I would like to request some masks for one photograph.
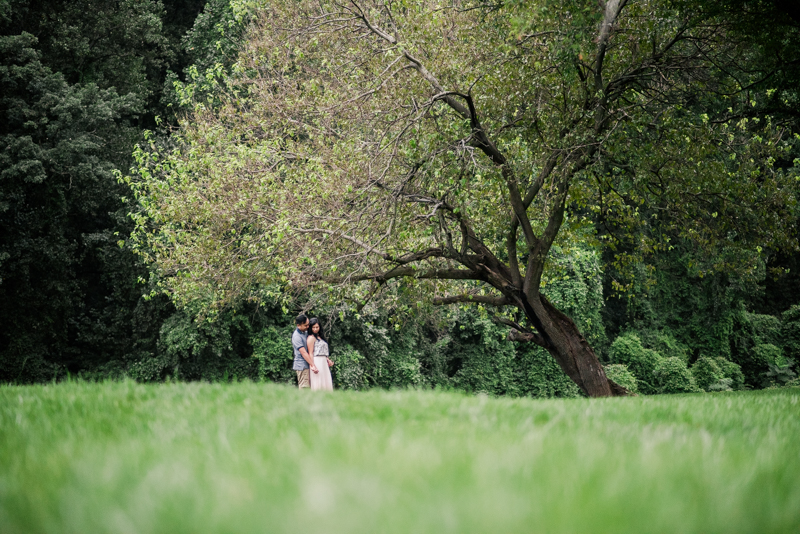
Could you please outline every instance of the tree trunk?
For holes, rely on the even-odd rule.
[[[589,397],[625,396],[631,394],[628,390],[608,379],[600,362],[593,350],[582,335],[573,320],[557,309],[541,294],[529,300],[530,306],[525,306],[529,315],[532,311],[535,316],[531,318],[543,337],[549,345],[547,349],[556,360],[562,369],[581,389]]]

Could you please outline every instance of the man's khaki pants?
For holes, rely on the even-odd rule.
[[[310,369],[300,370],[296,371],[298,380],[298,388],[302,389],[303,388],[310,388]]]

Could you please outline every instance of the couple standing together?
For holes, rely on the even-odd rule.
[[[296,329],[292,336],[292,342],[294,354],[293,368],[297,374],[299,388],[309,388],[313,390],[333,390],[330,366],[335,365],[329,358],[329,347],[323,335],[318,318],[308,319],[306,315],[302,314],[296,318]]]

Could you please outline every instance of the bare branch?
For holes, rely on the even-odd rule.
[[[515,329],[511,329],[508,334],[508,340],[516,342],[531,342],[546,349],[552,348],[552,345],[540,335],[532,333],[521,332]]]
[[[372,32],[379,36],[383,39],[387,41],[392,44],[396,44],[396,39],[392,36],[371,23],[367,17],[364,11],[357,2],[351,0],[351,2],[358,12],[358,16]]]
[[[442,99],[454,110],[465,119],[470,119],[470,114],[469,110],[451,96],[455,93],[445,90],[436,77],[431,74],[424,66],[421,61],[417,59],[408,52],[404,50],[404,55],[413,66],[420,74],[438,93],[444,95]]]
[[[604,87],[602,74],[605,55],[608,47],[608,43],[613,26],[622,10],[626,5],[629,0],[606,0],[604,7],[604,16],[597,39],[598,48],[594,64],[595,80],[595,91],[604,91]]]
[[[419,279],[460,280],[484,280],[484,276],[471,270],[463,269],[434,268],[430,269],[419,269],[409,265],[394,268],[384,273],[373,274],[355,275],[347,277],[324,277],[320,280],[331,283],[355,282],[371,280],[381,283],[384,283],[392,279],[404,277],[411,277]]]
[[[457,295],[442,297],[435,297],[433,300],[433,304],[438,305],[446,305],[460,303],[476,303],[499,307],[513,304],[511,301],[504,297],[481,295],[463,294],[461,295]]]

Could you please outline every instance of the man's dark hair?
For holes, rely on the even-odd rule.
[[[308,318],[305,314],[301,314],[296,317],[296,325],[301,325],[305,323],[308,319]]]

